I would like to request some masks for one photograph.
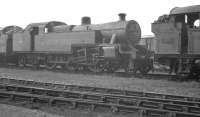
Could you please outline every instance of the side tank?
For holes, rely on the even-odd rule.
[[[127,42],[132,45],[134,45],[138,43],[141,37],[141,30],[139,25],[135,20],[131,20],[127,21],[126,20],[125,18],[126,14],[122,13],[120,14],[119,15],[119,21],[106,23],[102,24],[91,24],[90,18],[88,17],[83,17],[82,20],[82,25],[78,25],[73,27],[72,31],[81,31],[96,30],[100,30],[103,40],[106,40],[106,42],[112,42],[111,39],[115,38],[118,43],[127,43]]]

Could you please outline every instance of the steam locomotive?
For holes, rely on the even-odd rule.
[[[9,26],[2,29],[1,32],[0,41],[1,63],[14,64],[21,67],[30,66],[37,68],[42,66],[48,69],[53,69],[59,67],[63,69],[72,70],[89,70],[95,72],[113,72],[119,69],[123,69],[127,72],[134,72],[139,71],[142,73],[147,73],[152,67],[152,61],[149,56],[150,56],[150,52],[146,49],[138,44],[141,37],[141,30],[139,25],[136,21],[132,20],[126,21],[125,16],[127,15],[122,12],[119,16],[119,21],[106,23],[102,24],[91,24],[91,20],[90,17],[82,17],[82,25],[68,25],[62,22],[55,21],[40,23],[34,23],[30,24],[24,29],[17,26]]]

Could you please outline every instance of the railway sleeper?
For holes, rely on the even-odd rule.
[[[154,101],[162,103],[167,103],[180,105],[191,106],[200,107],[199,105],[200,103],[198,105],[198,101],[197,103],[195,102],[185,101],[173,100],[165,99],[161,99],[157,98],[159,99],[151,98],[139,98],[145,100]]]
[[[121,112],[121,110],[126,110],[131,111],[129,110],[133,109],[135,113],[136,108],[137,109],[141,111],[138,111],[143,113],[141,114],[142,113],[139,114],[143,116],[150,113],[152,115],[159,115],[161,117],[179,117],[175,115],[181,115],[180,117],[183,117],[182,115],[186,116],[189,117],[199,117],[199,115],[197,114],[182,113],[178,112],[174,112],[162,110],[151,109],[147,108],[135,107],[125,106],[113,104],[107,104],[97,101],[84,100],[74,99],[67,99],[59,97],[46,96],[36,95],[27,94],[21,93],[5,92],[1,92],[1,94],[7,94],[15,96],[25,96],[27,98],[32,100],[34,97],[34,102],[45,103],[51,103],[50,105],[52,106],[57,104],[56,101],[72,102],[72,107],[74,107],[74,104],[76,108],[87,108],[85,107],[90,108],[93,106],[91,105],[95,106],[95,109],[93,108],[95,110],[99,107],[105,107],[110,109],[112,113],[113,112]],[[164,115],[161,115],[157,113],[164,113]],[[167,116],[169,115],[174,115],[172,116]],[[175,113],[176,114],[171,114],[171,113]]]
[[[161,98],[165,99],[176,100],[195,102],[200,102],[200,98],[187,97],[181,96],[169,95],[163,94],[151,93],[147,93],[135,91],[126,91],[115,89],[113,89],[118,91],[116,92],[121,92],[120,95],[133,96],[147,97],[156,98]],[[78,89],[83,89],[84,91],[84,88],[88,90],[86,91],[95,91],[105,93],[112,93],[112,89],[98,88],[94,87],[80,86],[70,85],[66,85],[62,84],[62,87],[65,87],[65,90],[70,90],[81,91]],[[43,85],[41,86],[40,87],[44,86],[45,83],[46,85],[46,83],[38,82],[40,83],[36,82],[33,82],[34,85],[32,85],[36,87],[38,86],[34,84],[38,84]],[[3,78],[3,80],[7,79],[8,81],[13,80],[17,80],[15,79],[11,79]],[[51,83],[47,83],[49,86],[53,86],[55,84]],[[200,107],[200,105],[198,104],[197,104],[195,105]],[[26,82],[28,81],[23,80]],[[114,92],[113,94],[115,94]]]
[[[77,89],[81,91],[95,91],[95,88],[89,87],[79,86],[81,87],[74,87]]]
[[[99,95],[94,95],[86,94],[82,94],[81,97],[83,99],[97,100],[101,100],[101,101],[105,102],[105,97],[103,97]]]
[[[189,109],[190,111],[190,113],[198,113],[198,112],[200,109],[200,108],[196,107],[189,107],[191,106],[185,107],[182,105],[168,104],[164,103],[164,104],[156,102],[146,101],[138,99],[139,100],[131,100],[116,98],[110,96],[105,96],[103,101],[104,103],[108,103],[126,105],[137,106],[141,107],[154,108],[167,110],[174,111],[184,112],[188,112]],[[87,96],[80,96],[86,94],[81,94],[77,92],[66,92],[53,90],[47,89],[35,89],[27,87],[7,86],[9,87],[13,87],[6,91],[18,91],[20,90],[15,90],[20,88],[25,89],[27,88],[26,92],[30,90],[31,92],[31,94],[46,95],[48,96],[59,97],[61,92],[61,94],[65,94],[65,92],[68,96],[64,96],[64,98],[75,98],[79,99],[80,97],[83,99],[92,100],[94,101],[94,99],[89,98],[82,98],[85,97]],[[98,96],[94,94],[90,94],[91,96],[95,96],[98,97]],[[76,94],[76,96],[69,96],[70,93],[71,94],[73,95]],[[99,95],[99,98],[103,97]],[[98,98],[95,100],[99,100]],[[137,101],[140,100],[139,102]],[[13,88],[14,87],[16,88]],[[12,89],[14,90],[11,90]]]
[[[187,104],[188,103],[182,102],[179,103],[183,103]],[[177,100],[176,102],[178,102]]]
[[[12,88],[14,88],[13,91],[17,86],[17,89],[23,88],[21,89],[29,88],[31,87],[29,87],[18,85],[4,84],[0,84],[0,86],[4,88],[5,87],[12,87],[8,89],[12,90]],[[156,101],[167,102],[171,101],[173,102],[174,100],[168,99],[166,100],[162,99],[150,98],[143,97],[139,97],[137,98],[143,99],[147,99],[152,101]],[[54,90],[50,89],[48,90],[51,91],[52,91],[56,93],[59,92],[68,92],[73,94],[78,93],[78,94],[75,95],[81,95],[79,93],[81,93],[78,91],[73,92],[73,93],[72,92],[67,90],[53,89]],[[123,98],[124,96],[124,95],[117,95],[103,94],[108,97],[111,96],[119,97]],[[175,102],[179,103],[183,103],[187,105],[188,102],[184,100],[184,101],[175,100],[175,101]],[[85,95],[87,94],[89,95],[90,93],[93,94],[98,94],[100,93],[86,92],[84,93],[82,92],[81,96],[82,95],[85,94]],[[38,90],[35,91],[40,90],[45,90],[42,88],[40,88],[32,87]],[[125,96],[127,98],[131,98],[130,99],[134,98],[134,96]],[[189,102],[193,104],[193,102],[190,102],[189,100]],[[199,104],[197,103],[199,102],[195,103],[195,104]],[[49,89],[44,89],[47,90]]]

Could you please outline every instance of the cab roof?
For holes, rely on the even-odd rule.
[[[58,21],[49,21],[51,22],[47,22],[33,23],[29,24],[25,29],[26,30],[28,30],[32,28],[33,27],[37,27],[39,26],[43,27],[48,26],[46,27],[51,26],[55,26],[64,25],[68,25],[66,23]]]
[[[9,25],[11,26],[7,26],[1,29],[1,30],[3,34],[7,34],[17,32],[22,32],[23,30],[21,27],[13,25]]]
[[[193,6],[181,7],[177,7],[173,8],[170,12],[170,15],[182,14],[195,13],[200,13],[200,5],[195,5]]]

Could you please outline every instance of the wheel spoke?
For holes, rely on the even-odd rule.
[[[103,70],[102,66],[101,66],[98,64],[94,65],[88,67],[90,71],[97,73],[104,71]]]

